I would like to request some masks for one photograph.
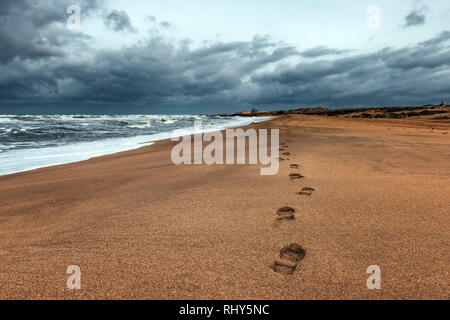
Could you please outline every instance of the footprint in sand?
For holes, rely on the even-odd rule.
[[[299,245],[294,243],[290,245],[283,247],[280,252],[280,259],[274,262],[271,267],[274,271],[280,274],[287,275],[292,275],[296,269],[299,262],[305,257],[306,253],[304,249]]]
[[[300,179],[304,178],[304,176],[298,173],[293,173],[289,174],[290,179],[293,180]]]
[[[297,164],[291,164],[290,167],[292,169],[298,169],[299,167],[299,165]]]
[[[276,260],[271,266],[272,270],[276,272],[277,273],[285,275],[291,275],[294,273],[297,266],[298,265],[288,262]]]
[[[278,209],[276,213],[278,216],[277,220],[279,221],[284,220],[294,220],[295,218],[295,209],[294,209],[290,207],[283,207],[279,209]]]
[[[288,152],[286,152],[281,155],[289,156],[291,154]]]
[[[315,189],[310,187],[306,187],[300,190],[302,191],[296,193],[299,195],[310,196],[312,195],[312,194],[315,190]]]
[[[291,262],[296,263],[300,262],[305,257],[306,253],[304,249],[299,245],[294,243],[281,249],[280,254],[280,258],[284,260],[287,260]]]

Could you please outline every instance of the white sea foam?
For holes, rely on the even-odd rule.
[[[133,124],[128,125],[127,127],[132,128],[147,128],[151,126],[150,122],[148,121],[140,121],[140,122]]]

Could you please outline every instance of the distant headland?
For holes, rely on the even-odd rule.
[[[430,120],[446,122],[450,122],[450,105],[444,104],[438,105],[429,105],[410,107],[384,107],[362,108],[331,109],[320,107],[291,109],[287,110],[267,111],[262,111],[254,109],[250,111],[246,111],[230,114],[218,114],[215,116],[274,116],[295,114],[336,117],[357,118],[374,118],[397,119],[415,118],[423,120]]]

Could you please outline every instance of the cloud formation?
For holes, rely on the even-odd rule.
[[[424,8],[420,10],[415,10],[409,13],[405,18],[405,22],[404,27],[406,28],[416,26],[424,25],[426,21],[426,17],[424,12],[425,10],[425,8]]]
[[[52,2],[39,2],[31,0],[2,0],[0,3],[0,43],[2,48],[0,51],[0,63],[4,64],[16,58],[25,59],[37,59],[53,57],[60,57],[64,56],[64,47],[68,41],[78,41],[83,35],[71,32],[65,28],[67,16],[65,10],[74,1],[66,0],[59,0]],[[100,7],[100,1],[96,0],[81,0],[80,4],[83,8],[83,14],[88,15]]]
[[[304,51],[300,53],[300,55],[306,58],[315,58],[328,55],[339,55],[351,51],[349,50],[343,50],[333,49],[326,46],[319,46]]]
[[[121,11],[114,10],[109,13],[105,19],[105,25],[112,30],[117,31],[122,31],[126,30],[130,32],[136,32],[136,29],[132,26],[131,21],[128,15],[125,11],[121,10]]]
[[[255,36],[251,41],[229,42],[217,42],[192,49],[189,40],[175,42],[157,33],[152,33],[144,40],[124,48],[113,50],[91,48],[87,35],[66,30],[64,10],[55,10],[55,6],[40,7],[37,15],[33,8],[33,1],[20,0],[12,1],[1,1],[0,16],[0,41],[7,44],[0,54],[0,113],[14,113],[24,109],[36,112],[76,112],[78,106],[87,106],[86,112],[104,113],[160,112],[170,113],[185,112],[237,112],[250,106],[273,108],[278,107],[323,106],[335,107],[356,106],[415,105],[438,101],[447,97],[450,90],[450,32],[446,31],[427,41],[408,47],[398,49],[386,48],[377,52],[361,54],[350,50],[339,50],[322,46],[300,51],[296,47],[275,40],[268,36]],[[128,30],[133,27],[126,12],[112,12],[108,15],[112,30],[119,31]],[[89,13],[101,8],[101,4],[90,1]],[[58,0],[63,5],[70,1]]]

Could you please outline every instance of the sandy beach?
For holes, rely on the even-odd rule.
[[[421,120],[340,118],[300,115],[286,115],[248,127],[259,128],[280,128],[281,160],[278,175],[262,177],[259,165],[173,165],[170,152],[175,143],[167,140],[138,149],[76,163],[46,168],[0,177],[0,299],[448,299],[450,294],[449,255],[450,237],[450,126],[447,122],[437,125]],[[292,244],[300,245],[305,251],[290,274],[276,272],[281,250]],[[82,290],[68,290],[66,269],[70,265],[81,266]],[[382,290],[368,290],[366,268],[376,264],[381,268]],[[276,211],[284,207],[294,208],[293,219],[280,219]]]

